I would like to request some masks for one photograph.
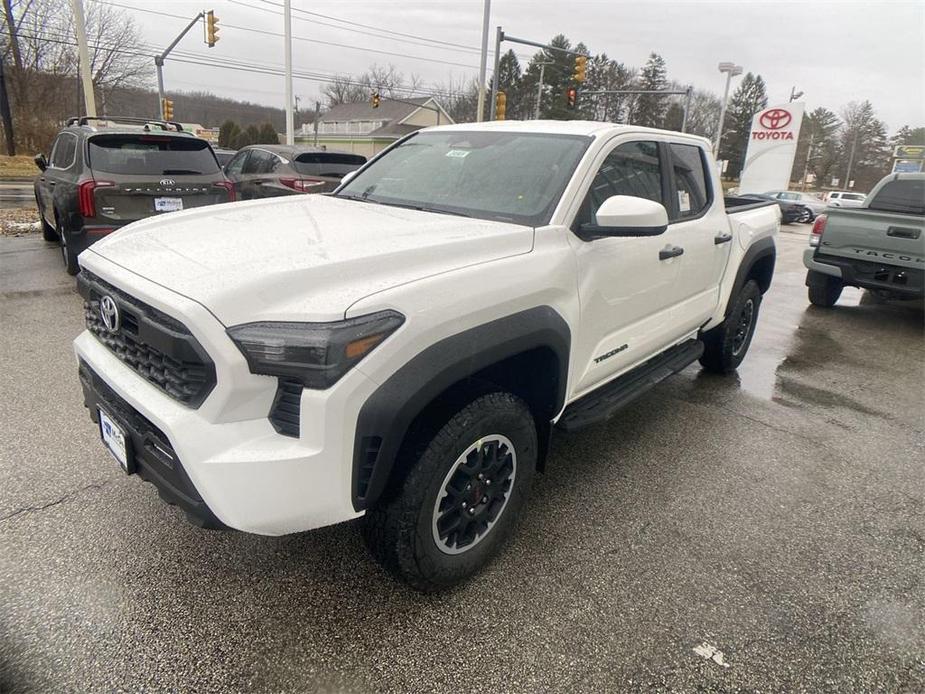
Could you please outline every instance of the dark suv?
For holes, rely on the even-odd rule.
[[[208,142],[184,131],[178,123],[114,117],[71,118],[55,139],[49,159],[40,153],[34,159],[41,172],[33,185],[45,240],[60,243],[67,271],[72,275],[78,272],[77,255],[99,238],[131,222],[153,215],[235,200],[233,186],[227,181]]]
[[[306,193],[322,193],[332,191],[338,187],[344,175],[359,168],[367,162],[364,156],[344,152],[328,151],[313,147],[296,145],[251,145],[241,149],[225,167],[225,172],[234,185],[238,199],[252,199]]]

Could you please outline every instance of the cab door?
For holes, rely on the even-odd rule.
[[[713,190],[714,180],[704,151],[698,144],[671,142],[667,147],[670,160],[669,179],[671,199],[668,207],[670,234],[684,250],[678,264],[678,277],[673,288],[674,322],[684,333],[698,329],[713,315],[719,300],[719,285],[729,258],[733,239],[728,218],[723,206],[714,204],[715,198],[722,193]]]
[[[668,254],[666,250],[677,248],[670,229],[662,235],[617,238],[609,237],[585,242],[572,233],[570,239],[577,261],[580,320],[571,377],[573,398],[578,396],[666,348],[680,337],[671,319],[681,255]],[[572,225],[574,231],[583,223],[593,222],[595,213],[604,200],[614,195],[626,195],[645,198],[664,204],[668,201],[669,189],[666,174],[666,149],[654,140],[624,141],[599,155],[596,171]]]

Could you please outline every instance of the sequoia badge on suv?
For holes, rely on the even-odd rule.
[[[230,201],[234,199],[233,187],[226,179],[208,142],[184,131],[178,123],[131,118],[70,118],[55,139],[49,159],[43,154],[36,155],[35,162],[41,172],[35,181],[34,189],[45,240],[60,243],[67,271],[73,275],[78,273],[77,255],[99,238],[131,222],[157,214]]]

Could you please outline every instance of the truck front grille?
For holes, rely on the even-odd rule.
[[[84,300],[86,328],[118,358],[145,379],[182,404],[194,408],[199,407],[211,391],[216,381],[214,364],[200,344],[183,324],[160,311],[132,297],[83,269],[78,277],[78,288]],[[103,322],[100,301],[105,296],[111,297],[118,309],[119,320],[115,330],[110,330]]]

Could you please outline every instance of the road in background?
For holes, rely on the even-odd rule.
[[[33,187],[31,182],[0,182],[0,209],[11,208],[34,206],[35,202]]]
[[[806,243],[805,225],[781,234],[777,270],[750,353],[737,375],[716,378],[693,366],[649,392],[612,420],[578,434],[557,436],[545,474],[539,476],[519,532],[510,548],[484,573],[451,593],[424,597],[396,583],[368,558],[354,522],[278,539],[192,528],[137,478],[126,478],[104,451],[82,402],[70,341],[83,329],[82,305],[61,265],[60,252],[37,237],[0,238],[0,422],[0,692],[154,690],[201,691],[544,691],[694,690],[925,691],[925,595],[922,584],[925,390],[922,386],[923,315],[920,307],[873,304],[860,291],[847,290],[833,311],[808,306],[800,255]]]

